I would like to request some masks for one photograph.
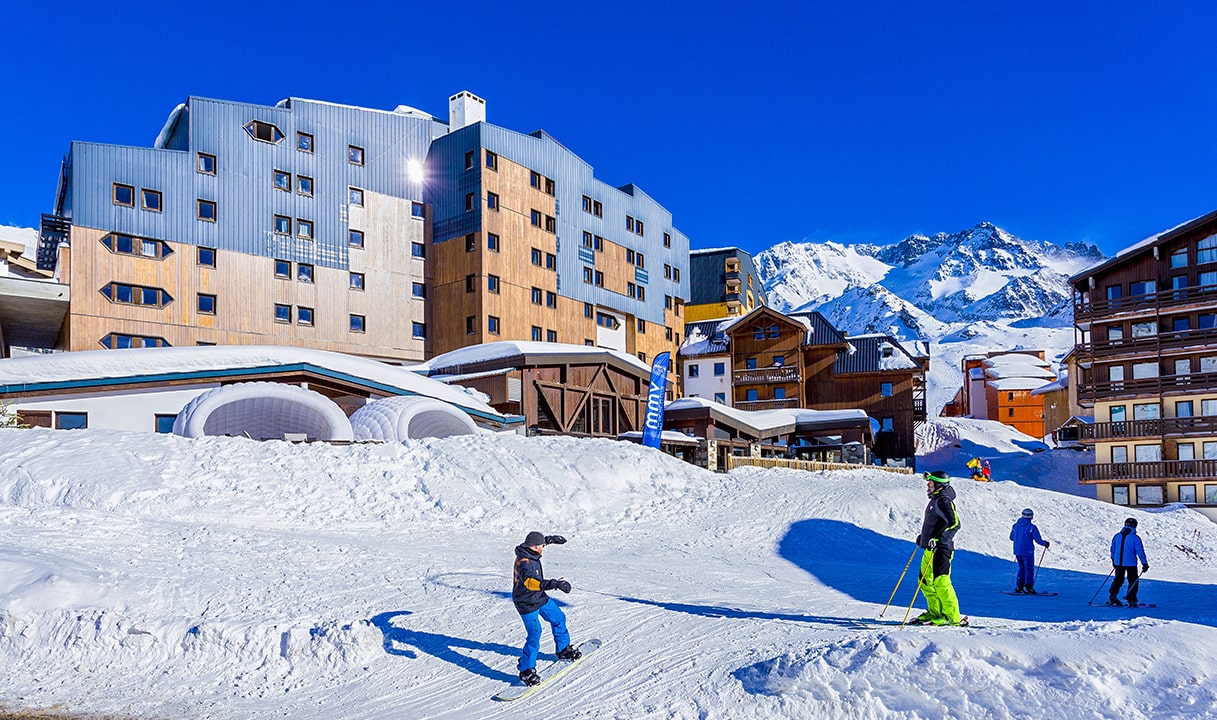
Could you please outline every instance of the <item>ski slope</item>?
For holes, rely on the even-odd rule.
[[[859,623],[878,617],[910,555],[926,501],[921,478],[869,469],[818,473],[749,469],[713,475],[646,448],[612,441],[485,435],[387,445],[332,446],[99,431],[1,430],[0,455],[0,709],[137,718],[810,718],[1217,717],[1217,602],[1217,525],[1177,505],[1150,514],[1014,482],[957,482],[962,520],[954,577],[962,608],[976,628],[900,628]],[[519,703],[495,703],[489,698],[513,679],[523,628],[509,599],[512,550],[532,528],[569,538],[543,554],[547,576],[571,581],[572,594],[552,593],[564,606],[575,642],[599,636],[606,646],[576,670]],[[1104,584],[1109,540],[1129,514],[1138,517],[1151,565],[1139,595],[1158,607],[1134,612],[1086,604]],[[1007,534],[1022,507],[1032,507],[1049,549],[1036,586],[1061,592],[1053,598],[1010,597],[1014,565]],[[983,444],[985,425],[935,428],[940,461]],[[1022,464],[1058,456],[1067,468],[1080,454],[1012,452],[994,464],[995,477],[1013,479]],[[913,595],[913,568],[884,619],[902,619]],[[546,631],[542,659],[555,650]],[[1007,438],[985,452],[1006,453]]]

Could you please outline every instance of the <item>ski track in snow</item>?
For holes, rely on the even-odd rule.
[[[963,611],[982,627],[943,629],[859,625],[879,615],[912,550],[925,502],[921,478],[869,469],[820,473],[750,469],[715,475],[630,443],[505,435],[342,447],[212,438],[200,440],[104,431],[0,431],[0,661],[6,669],[0,706],[148,718],[726,718],[849,717],[854,718],[1217,717],[1217,606],[1212,602],[1217,526],[1180,507],[1147,513],[1027,485],[1069,476],[1079,452],[1032,453],[1019,445],[1031,440],[982,421],[939,421],[926,428],[933,461],[962,474],[963,455],[982,447],[1002,483],[957,482],[962,519],[954,576]],[[570,580],[572,594],[551,593],[565,607],[574,641],[600,636],[606,645],[576,670],[516,704],[489,700],[514,674],[523,631],[509,598],[512,549],[531,528],[570,539],[544,552],[546,575]],[[1085,604],[1105,580],[1107,543],[1129,513],[1138,515],[1152,566],[1140,595],[1159,607],[1133,612]],[[1011,597],[1009,527],[1027,505],[1051,545],[1036,585],[1062,593],[1054,598]],[[916,581],[916,558],[884,619],[903,618]],[[547,629],[541,658],[555,651]]]

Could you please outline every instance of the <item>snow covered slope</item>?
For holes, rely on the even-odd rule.
[[[1217,703],[1217,607],[1212,602],[1217,556],[1217,526],[1182,508],[1150,514],[1008,482],[958,483],[961,530],[954,574],[963,607],[976,628],[898,628],[865,623],[879,615],[910,555],[925,501],[920,478],[868,470],[817,473],[747,469],[717,476],[633,444],[579,439],[470,436],[397,445],[336,446],[95,431],[3,430],[0,444],[0,709],[34,708],[152,718],[476,718],[1149,717],[1212,716]],[[495,704],[489,698],[513,677],[523,630],[509,599],[511,550],[532,528],[570,539],[544,553],[547,574],[573,583],[571,595],[558,594],[576,640],[600,636],[606,648],[570,675],[520,704]],[[1134,613],[1086,604],[1105,582],[1108,540],[1129,513],[1138,517],[1152,565],[1140,595],[1159,607]],[[1054,598],[1024,598],[1000,593],[1011,584],[1010,523],[1029,505],[1051,546],[1036,585],[1061,592]],[[902,618],[914,592],[907,577],[885,619]],[[1011,453],[999,477],[1013,474],[1015,439],[974,440]],[[958,438],[943,430],[932,443],[945,453]]]

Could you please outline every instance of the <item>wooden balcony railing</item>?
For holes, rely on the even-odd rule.
[[[1115,422],[1097,423],[1079,426],[1079,439],[1084,442],[1107,441],[1106,440],[1174,436],[1183,436],[1191,434],[1217,435],[1217,416],[1200,416],[1198,417],[1164,418],[1148,420],[1135,420]]]
[[[1077,346],[1080,353],[1091,355],[1096,358],[1159,352],[1163,350],[1182,349],[1217,343],[1217,328],[1206,328],[1175,331],[1163,331],[1150,335],[1139,337],[1128,337],[1116,340],[1094,340],[1088,343],[1082,343]]]
[[[733,404],[737,409],[749,411],[783,409],[796,409],[800,407],[800,401],[796,398],[787,398],[783,399],[760,400],[754,401],[738,401]]]
[[[1099,399],[1152,395],[1160,395],[1166,393],[1198,393],[1210,388],[1217,389],[1217,373],[1193,373],[1184,375],[1170,375],[1147,378],[1139,378],[1123,380],[1079,383],[1078,388],[1079,397]]]
[[[1092,464],[1078,466],[1079,483],[1118,482],[1158,482],[1194,480],[1201,481],[1210,481],[1217,480],[1217,460],[1207,459],[1203,460],[1182,460],[1146,462]]]
[[[1153,293],[1112,299],[1094,300],[1087,302],[1074,302],[1074,321],[1082,322],[1124,313],[1153,312],[1164,309],[1172,310],[1191,305],[1206,305],[1217,304],[1217,285],[1164,290]]]
[[[772,367],[743,370],[734,372],[734,383],[738,385],[774,383],[794,383],[802,381],[797,367],[771,366]]]

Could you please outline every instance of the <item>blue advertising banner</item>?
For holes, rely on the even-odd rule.
[[[647,402],[642,445],[659,449],[663,423],[667,377],[670,357],[670,352],[662,352],[655,357],[651,370],[650,385]]]

